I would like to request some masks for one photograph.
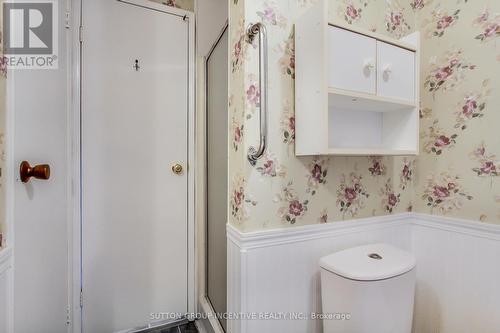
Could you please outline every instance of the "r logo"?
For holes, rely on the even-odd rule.
[[[4,33],[5,37],[4,52],[7,55],[49,55],[53,53],[53,3],[49,2],[20,2],[4,2],[3,15]]]

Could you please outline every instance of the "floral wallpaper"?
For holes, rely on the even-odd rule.
[[[357,218],[401,212],[413,209],[415,162],[413,158],[397,157],[331,157],[327,156],[295,157],[294,152],[295,130],[294,101],[295,60],[294,55],[294,20],[305,11],[314,0],[232,0],[230,10],[230,107],[229,170],[230,174],[229,211],[230,223],[244,231],[346,220]],[[336,0],[331,2],[329,17],[399,38],[414,31],[415,11],[407,1],[386,3],[380,0]],[[244,32],[249,22],[265,22],[268,31],[269,65],[269,137],[267,154],[252,167],[246,159],[247,147],[258,144],[258,117],[260,100],[258,82],[258,49],[244,40]]]
[[[329,0],[329,18],[398,38],[419,29],[422,38],[421,81],[421,151],[419,157],[335,157],[329,156],[295,157],[294,152],[295,129],[294,106],[294,20],[316,0],[232,0],[230,8],[230,72],[229,203],[229,221],[243,231],[339,221],[365,217],[413,211],[464,218],[500,224],[500,136],[493,124],[500,124],[500,101],[494,92],[500,85],[500,2],[492,0],[451,0],[446,2],[434,0]],[[266,22],[268,33],[269,57],[269,137],[267,154],[252,167],[245,158],[249,146],[258,144],[258,51],[255,45],[248,44],[243,36],[249,22]]]
[[[163,4],[169,6],[178,8],[194,12],[194,1],[196,0],[149,0],[151,1]]]
[[[5,231],[5,189],[4,185],[5,145],[5,139],[4,135],[5,131],[6,102],[6,81],[7,73],[3,53],[3,41],[2,22],[3,14],[2,16],[3,0],[0,0],[0,248],[5,241],[4,233]]]
[[[460,0],[446,1],[418,1],[415,11],[418,28],[422,32],[421,95],[421,153],[416,162],[417,176],[415,185],[416,195],[414,202],[416,211],[500,224],[500,136],[497,126],[500,122],[500,2],[495,0]]]

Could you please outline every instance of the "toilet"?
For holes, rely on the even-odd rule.
[[[415,272],[416,260],[412,254],[387,244],[377,243],[343,250],[324,257],[320,258],[323,331],[325,333],[411,333],[412,324],[415,284]]]

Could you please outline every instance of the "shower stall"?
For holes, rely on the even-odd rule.
[[[228,30],[226,25],[206,58],[206,172],[206,293],[207,298],[215,313],[221,314],[226,312],[226,288],[227,284],[226,277],[226,234],[227,212],[227,195],[228,123]],[[219,322],[224,330],[226,330],[226,320],[220,316]]]

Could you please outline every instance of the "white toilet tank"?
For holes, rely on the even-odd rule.
[[[410,333],[412,326],[415,283],[415,270],[416,262],[413,255],[388,244],[371,244],[341,251],[324,257],[320,259],[323,326],[323,333]]]

